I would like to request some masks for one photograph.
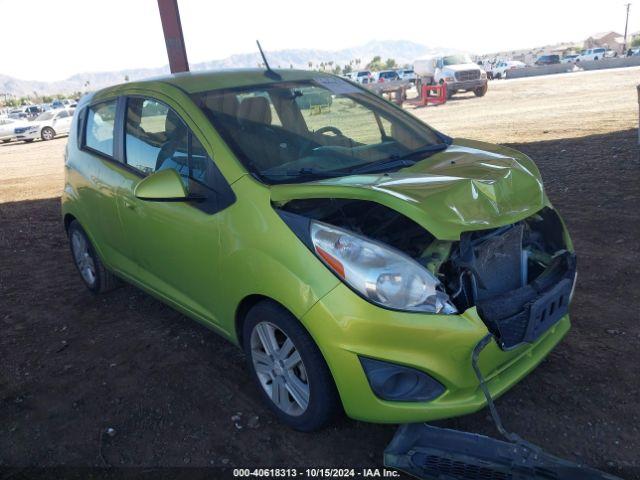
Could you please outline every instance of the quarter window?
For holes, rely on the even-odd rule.
[[[116,100],[113,100],[89,107],[87,117],[87,121],[85,131],[85,145],[90,148],[106,155],[113,156],[113,146],[116,104]]]

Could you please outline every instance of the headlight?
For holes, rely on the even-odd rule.
[[[445,77],[444,80],[446,82],[453,82],[455,80],[454,77]]]
[[[311,225],[311,240],[316,253],[344,282],[371,301],[382,306],[394,309],[448,314],[457,312],[455,306],[450,302],[447,294],[439,290],[440,283],[434,275],[408,256],[389,247],[340,228],[313,221]]]

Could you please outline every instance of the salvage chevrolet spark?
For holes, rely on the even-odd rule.
[[[473,348],[489,334],[491,339],[477,361],[490,394],[498,397],[533,369],[565,335],[570,326],[568,310],[576,273],[572,243],[562,221],[544,193],[539,171],[528,157],[510,148],[446,136],[355,83],[317,72],[248,70],[177,75],[111,87],[85,97],[78,106],[65,155],[66,178],[61,209],[75,263],[86,286],[95,293],[106,292],[124,279],[216,331],[244,349],[257,390],[281,421],[299,430],[313,430],[325,425],[342,409],[352,418],[373,422],[408,423],[461,415],[480,409],[487,403],[471,363]]]

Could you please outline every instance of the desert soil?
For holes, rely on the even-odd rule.
[[[51,142],[0,144],[0,467],[67,467],[116,466],[139,467],[160,474],[166,467],[342,466],[381,466],[382,452],[396,430],[394,426],[375,425],[341,419],[333,427],[314,434],[297,433],[281,426],[260,402],[240,351],[213,333],[133,287],[126,286],[101,297],[86,291],[73,265],[59,214],[59,197],[63,182],[63,154],[66,138]],[[496,402],[507,427],[553,453],[628,478],[640,479],[640,280],[640,164],[637,136],[638,107],[635,86],[640,80],[640,68],[492,82],[485,98],[464,95],[440,107],[408,109],[448,134],[513,145],[538,161],[549,197],[563,215],[572,234],[579,259],[579,279],[572,309],[573,328],[567,337],[534,372]],[[486,410],[471,415],[441,422],[437,425],[497,436]],[[34,478],[43,472],[31,472],[19,478]],[[114,436],[103,433],[109,427]]]

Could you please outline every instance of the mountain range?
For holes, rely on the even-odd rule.
[[[273,68],[295,68],[308,69],[311,61],[313,69],[322,63],[331,62],[335,65],[343,66],[356,59],[360,59],[362,68],[375,56],[379,56],[384,60],[392,58],[400,65],[411,64],[416,58],[443,50],[404,40],[384,41],[375,40],[360,46],[338,50],[304,49],[290,49],[266,52],[267,59]],[[68,93],[98,89],[128,80],[133,81],[170,73],[168,65],[155,68],[131,69],[118,71],[78,73],[64,80],[47,82],[17,79],[0,73],[0,96],[6,93],[15,96],[34,95]],[[262,61],[257,50],[256,52],[232,55],[223,59],[202,62],[189,65],[192,71],[205,70],[257,67]]]

